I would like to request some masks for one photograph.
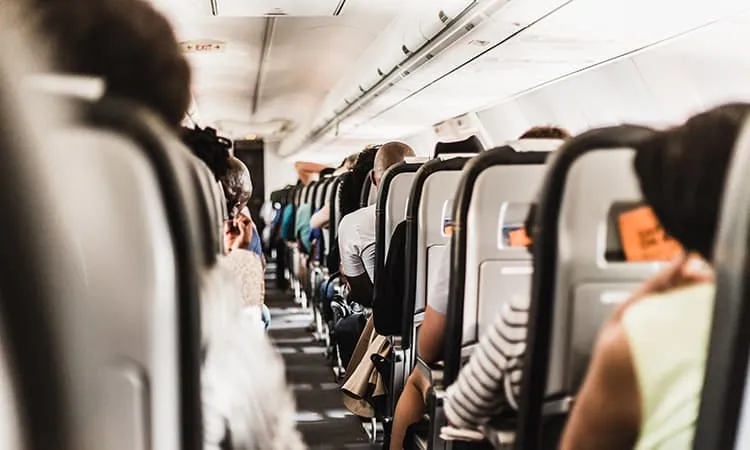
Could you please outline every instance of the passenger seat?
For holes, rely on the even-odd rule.
[[[548,171],[540,194],[534,248],[534,269],[528,335],[528,348],[524,363],[517,444],[521,448],[556,448],[558,437],[586,370],[597,333],[616,305],[627,299],[631,292],[659,268],[659,264],[648,262],[639,263],[607,259],[607,233],[616,233],[609,220],[612,209],[623,203],[639,204],[641,196],[632,168],[633,144],[652,133],[649,129],[633,126],[620,126],[593,130],[571,139],[558,151]]]

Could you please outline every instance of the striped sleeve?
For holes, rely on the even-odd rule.
[[[468,363],[463,367],[456,382],[448,388],[445,404],[445,413],[450,424],[463,428],[475,428],[486,423],[494,415],[498,413],[507,405],[516,406],[517,389],[520,384],[521,371],[519,362],[526,348],[526,326],[528,319],[528,308],[505,304],[492,325],[481,338],[478,346]]]

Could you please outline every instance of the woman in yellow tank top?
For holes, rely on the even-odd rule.
[[[562,450],[587,450],[592,449],[691,450],[703,382],[713,308],[714,286],[709,267],[695,262],[711,261],[719,207],[727,170],[738,133],[750,109],[747,104],[732,104],[719,107],[690,118],[684,125],[660,132],[637,146],[634,166],[645,201],[651,206],[667,233],[680,242],[691,256],[681,255],[663,271],[646,283],[618,309],[600,333],[587,374],[568,422],[561,445]]]

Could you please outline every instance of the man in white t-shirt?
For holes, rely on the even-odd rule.
[[[375,260],[375,249],[376,227],[375,204],[350,213],[342,219],[339,225],[338,237],[341,259],[342,273],[346,278],[349,284],[351,298],[359,303],[368,306],[372,304]],[[385,144],[377,151],[371,176],[374,186],[378,186],[385,171],[392,166],[415,154],[412,148],[401,142],[390,142]]]

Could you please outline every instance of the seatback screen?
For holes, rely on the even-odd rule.
[[[503,204],[500,211],[498,243],[500,248],[521,247],[527,247],[531,243],[524,225],[531,205],[527,203],[518,203],[508,202]]]
[[[643,203],[634,203],[616,203],[610,210],[608,225],[606,259],[610,261],[642,262],[655,261],[668,261],[675,257],[681,250],[680,244],[666,233],[652,209]]]

